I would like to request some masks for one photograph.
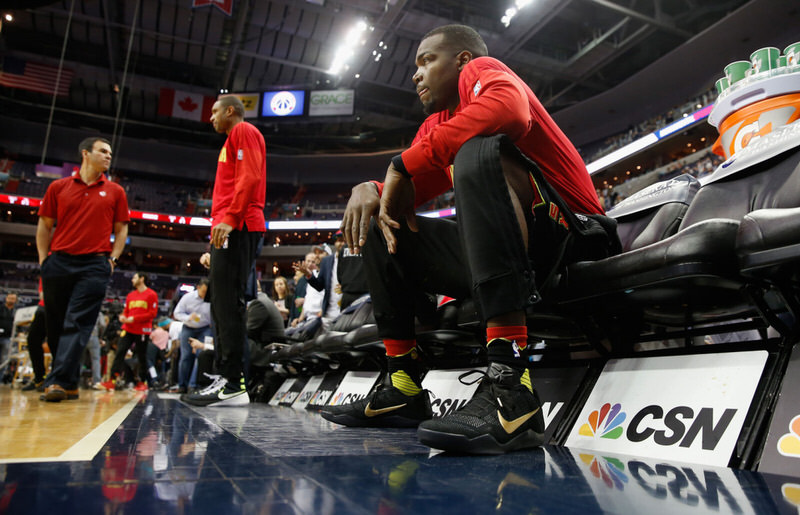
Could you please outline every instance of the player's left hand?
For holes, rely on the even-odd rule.
[[[221,222],[213,227],[211,231],[211,243],[214,247],[218,249],[222,247],[226,239],[233,229],[233,227],[228,224]]]
[[[387,248],[390,254],[395,254],[397,250],[397,241],[394,231],[400,228],[400,219],[404,217],[410,230],[414,232],[418,231],[414,209],[415,199],[415,188],[412,180],[399,172],[390,164],[385,177],[383,192],[380,203],[380,208],[377,222],[383,234],[387,244]]]

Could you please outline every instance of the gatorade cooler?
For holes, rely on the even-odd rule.
[[[763,74],[753,75],[730,87],[721,93],[708,118],[709,123],[718,129],[720,135],[712,147],[715,153],[727,159],[760,137],[770,133],[779,127],[790,124],[800,119],[800,67],[783,67]]]

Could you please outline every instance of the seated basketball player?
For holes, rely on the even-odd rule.
[[[487,47],[477,32],[467,26],[449,25],[432,30],[422,39],[416,55],[417,72],[411,77],[428,116],[409,149],[392,159],[383,183],[369,182],[355,186],[341,226],[349,248],[362,252],[379,332],[385,344],[390,380],[363,401],[323,410],[325,419],[349,426],[417,426],[421,442],[432,447],[471,453],[497,453],[541,445],[545,424],[523,353],[527,344],[526,309],[540,300],[535,278],[544,276],[558,259],[558,248],[571,229],[557,206],[576,213],[603,214],[587,170],[578,154],[527,85],[502,62],[487,56]],[[414,300],[418,291],[461,297],[474,296],[486,328],[489,371],[471,401],[460,410],[432,421],[429,395],[422,390],[414,330]],[[454,187],[458,221],[414,217],[414,208],[441,194]]]

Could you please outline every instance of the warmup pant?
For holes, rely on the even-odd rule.
[[[246,341],[246,307],[245,294],[247,281],[256,257],[256,251],[263,236],[263,232],[249,232],[245,226],[242,231],[234,230],[229,234],[227,248],[211,248],[211,263],[209,275],[209,294],[211,312],[215,335],[215,348],[218,364],[218,372],[236,386],[243,375],[244,348]]]
[[[453,176],[458,221],[417,217],[419,232],[411,232],[403,221],[396,233],[398,241],[396,255],[389,255],[381,232],[373,220],[364,250],[364,263],[380,337],[385,338],[414,339],[414,300],[420,292],[442,294],[457,298],[474,297],[484,322],[497,315],[525,309],[540,300],[536,282],[536,273],[543,279],[558,259],[558,251],[568,234],[567,225],[559,223],[558,210],[554,213],[546,189],[538,187],[532,175],[529,180],[533,205],[522,207],[526,217],[529,244],[526,252],[519,223],[515,214],[500,162],[501,151],[534,168],[534,164],[528,160],[503,136],[474,138],[463,145],[455,159]]]
[[[71,255],[59,253],[53,253],[42,263],[41,274],[45,306],[47,313],[47,337],[49,346],[54,359],[51,371],[46,380],[45,386],[57,384],[69,390],[78,388],[80,372],[80,359],[93,330],[104,298],[111,272],[111,267],[106,255]]]
[[[125,363],[126,355],[131,346],[135,345],[134,350],[138,365],[138,376],[140,381],[149,384],[153,384],[148,373],[147,354],[147,350],[149,342],[149,335],[143,334],[134,334],[129,332],[125,332],[118,341],[115,356],[109,374],[112,379],[116,375],[124,373],[126,364]]]

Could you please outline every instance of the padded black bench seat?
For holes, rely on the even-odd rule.
[[[575,263],[569,266],[557,293],[557,304],[568,309],[583,308],[588,305],[598,305],[599,309],[623,313],[627,310],[641,311],[644,320],[661,324],[682,326],[753,312],[746,298],[740,291],[745,282],[740,275],[735,250],[739,221],[715,218],[699,222],[659,242],[599,261]]]
[[[762,209],[754,211],[745,216],[741,224],[737,240],[737,251],[743,273],[750,275],[766,276],[774,273],[776,268],[783,265],[800,263],[800,207],[781,209]]]

